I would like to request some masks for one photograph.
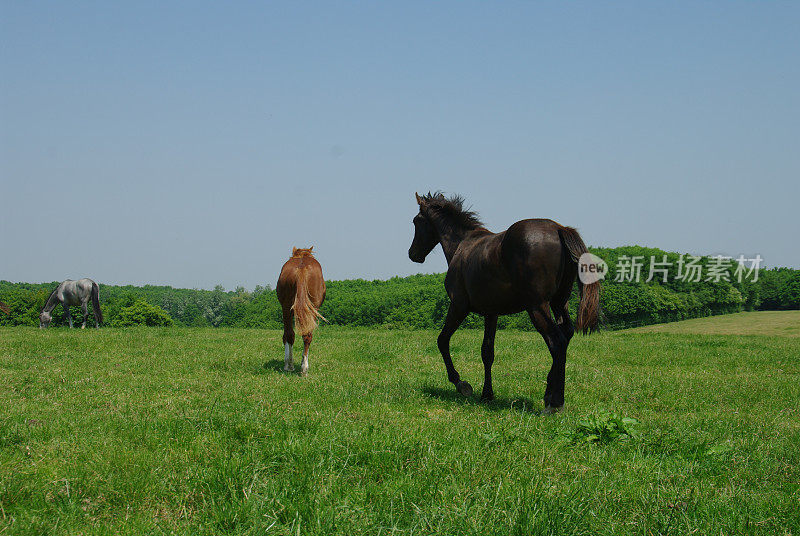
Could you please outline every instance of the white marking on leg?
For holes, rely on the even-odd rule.
[[[302,358],[300,371],[301,375],[306,375],[308,371],[308,353],[304,353]]]
[[[293,371],[294,369],[292,354],[292,347],[289,343],[285,343],[285,360],[284,371]]]

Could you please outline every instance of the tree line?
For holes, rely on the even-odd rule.
[[[601,289],[602,325],[607,330],[748,310],[800,309],[800,270],[785,268],[760,269],[757,280],[753,274],[736,273],[736,262],[722,270],[714,257],[695,258],[695,265],[705,270],[699,281],[679,277],[681,268],[685,273],[688,257],[654,248],[628,246],[616,248],[589,248],[608,264],[608,272]],[[214,290],[182,289],[165,286],[129,286],[106,285],[99,281],[101,302],[107,326],[118,327],[138,325],[163,326],[277,328],[282,326],[281,309],[274,291],[270,286],[258,286],[251,291],[239,287],[229,292],[219,285]],[[444,290],[444,274],[419,275],[371,281],[360,279],[327,282],[327,298],[320,311],[330,324],[348,326],[381,326],[389,328],[430,329],[441,328],[450,301]],[[14,283],[0,280],[0,299],[10,307],[9,315],[0,314],[0,325],[38,325],[38,316],[47,298],[58,283]],[[533,329],[526,313],[500,317],[498,328]],[[470,314],[463,327],[474,328],[483,326],[482,318]],[[53,313],[53,325],[64,325],[64,315],[60,306]],[[651,257],[660,268],[655,278],[647,282]],[[638,259],[641,272],[639,280],[630,277]],[[570,308],[573,315],[577,307],[577,288],[571,299]],[[73,318],[81,318],[80,308],[72,308]]]

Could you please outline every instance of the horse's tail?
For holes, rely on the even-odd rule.
[[[584,334],[595,332],[598,328],[600,309],[600,281],[584,285],[578,276],[577,282],[580,294],[580,300],[577,314],[576,329]],[[570,259],[577,265],[581,255],[589,251],[576,229],[562,226],[559,230],[559,235],[563,246],[568,251]]]
[[[94,313],[96,318],[99,323],[103,323],[103,317],[99,301],[99,288],[98,283],[92,282],[92,288],[91,293],[92,305]]]
[[[310,296],[307,281],[307,271],[301,268],[297,272],[295,300],[292,307],[295,315],[295,330],[302,336],[312,333],[317,325],[317,318],[326,319],[321,315],[313,304]]]

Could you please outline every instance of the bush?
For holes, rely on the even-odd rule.
[[[637,246],[626,246],[617,248],[590,248],[609,264],[609,273],[601,285],[602,327],[608,330],[748,310],[800,309],[800,270],[789,268],[761,269],[758,281],[738,281],[730,270],[726,280],[691,282],[677,280],[677,253]],[[241,287],[227,292],[220,285],[213,290],[177,289],[167,286],[118,286],[102,284],[99,296],[108,326],[145,325],[216,326],[281,329],[282,315],[275,291],[267,286],[259,286],[250,293]],[[449,306],[449,299],[444,288],[445,274],[418,275],[371,281],[360,279],[327,282],[327,297],[320,311],[331,325],[380,326],[416,329],[441,329]],[[38,316],[45,301],[58,282],[34,284],[0,281],[0,299],[9,305],[9,314],[0,313],[0,326],[38,325]],[[647,264],[651,256],[660,261],[665,255],[672,265],[666,282],[657,277],[651,282],[615,281],[618,260],[622,255],[640,257],[644,260],[643,279],[647,277]],[[497,328],[534,329],[526,312],[500,317]],[[484,321],[479,315],[470,314],[461,327],[483,329]],[[579,297],[576,285],[568,304],[571,315],[576,315]],[[62,307],[57,307],[53,313],[54,325],[64,324]],[[703,257],[701,262],[705,274],[711,258]],[[79,308],[74,308],[72,317],[79,318]]]
[[[141,299],[136,301],[131,305],[121,309],[112,322],[112,326],[117,327],[140,326],[172,326],[173,320],[165,310],[157,306],[150,304]]]

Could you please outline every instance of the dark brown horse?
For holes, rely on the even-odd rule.
[[[313,246],[307,249],[293,248],[292,257],[283,265],[276,288],[277,297],[282,306],[284,330],[283,341],[285,348],[284,371],[293,371],[292,345],[295,339],[295,330],[303,337],[304,349],[300,373],[306,376],[308,369],[308,358],[313,332],[317,325],[317,318],[325,318],[317,311],[325,299],[326,289],[320,264],[312,255]]]
[[[484,228],[476,213],[463,209],[463,198],[457,196],[447,198],[438,193],[416,197],[420,212],[414,217],[415,235],[409,251],[409,259],[421,263],[437,244],[441,244],[448,264],[445,285],[451,304],[437,342],[447,370],[448,378],[462,395],[471,396],[473,391],[469,383],[461,379],[452,362],[449,344],[452,335],[470,312],[479,313],[486,321],[481,354],[484,365],[485,377],[481,399],[488,400],[494,399],[491,376],[498,316],[526,311],[547,345],[552,357],[552,366],[548,375],[544,399],[546,413],[556,411],[564,405],[565,367],[567,347],[575,329],[568,313],[568,302],[577,274],[577,260],[587,249],[577,231],[548,219],[530,219],[519,221],[502,233],[493,233]],[[576,323],[578,330],[587,333],[597,329],[599,309],[599,283],[584,285],[578,280],[581,295]]]

